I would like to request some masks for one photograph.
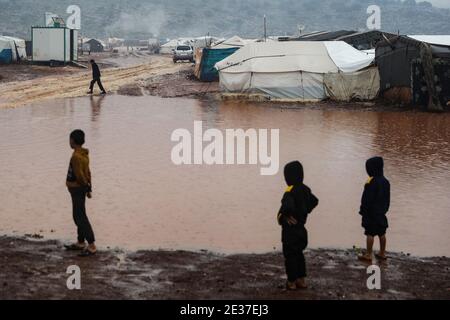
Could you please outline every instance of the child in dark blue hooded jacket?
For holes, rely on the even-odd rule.
[[[306,288],[305,277],[306,279],[306,266],[303,252],[306,248],[308,243],[308,237],[305,225],[307,217],[318,204],[318,200],[312,193],[309,187],[303,183],[304,177],[303,167],[300,162],[296,161],[286,165],[284,169],[284,175],[288,187],[282,199],[282,204],[278,214],[278,222],[282,227],[282,234],[283,254],[285,258],[285,266],[288,279],[287,286],[287,290],[292,290]]]
[[[386,259],[386,231],[388,227],[388,221],[386,215],[390,206],[390,183],[384,176],[384,162],[382,157],[374,157],[366,161],[366,170],[369,176],[369,179],[365,186],[361,201],[360,214],[362,217],[362,226],[365,230],[365,234],[367,237],[367,250],[365,254],[359,257],[360,260],[372,261],[372,251],[375,236],[378,236],[380,240],[380,252],[375,256],[379,259],[384,260]]]

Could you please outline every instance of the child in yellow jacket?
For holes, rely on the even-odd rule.
[[[91,198],[92,194],[91,175],[89,165],[89,151],[82,147],[85,142],[85,135],[83,131],[79,130],[74,130],[70,136],[70,147],[74,150],[70,162],[66,181],[66,185],[72,198],[73,218],[77,227],[78,241],[74,244],[66,246],[66,250],[77,251],[82,251],[81,256],[90,256],[95,254],[97,250],[95,244],[95,236],[88,218],[86,212],[85,202],[86,198]],[[86,240],[88,244],[86,247]]]

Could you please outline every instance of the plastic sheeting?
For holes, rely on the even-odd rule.
[[[173,54],[173,50],[175,50],[178,45],[188,45],[189,43],[192,39],[185,38],[182,38],[178,39],[174,39],[165,44],[161,46],[160,51],[161,54]]]
[[[210,49],[220,49],[235,48],[239,48],[244,46],[252,42],[256,42],[258,40],[253,40],[243,39],[238,36],[234,36],[226,40],[217,42],[212,45]]]
[[[234,73],[225,75],[220,72],[220,86],[223,91],[228,92],[235,92],[253,94],[261,94],[269,97],[273,99],[285,99],[294,100],[317,101],[324,100],[327,96],[324,85],[324,75],[320,74],[305,72],[289,72],[287,73]]]
[[[227,74],[220,72],[219,75],[220,83],[220,87],[222,91],[227,92],[231,92],[248,93],[251,87],[251,83],[252,73],[227,73]]]
[[[26,49],[26,43],[24,39],[16,38],[17,37],[2,36],[2,38],[7,39],[14,42],[15,47],[18,60],[25,59],[27,58]]]
[[[353,72],[367,67],[372,64],[375,58],[375,54],[360,51],[341,41],[319,42],[312,42],[308,41],[300,42],[271,42],[251,43],[245,46],[233,55],[217,64],[216,68],[221,71],[229,73],[250,72],[281,72],[304,71],[318,73],[341,72]]]
[[[331,59],[325,46],[322,42],[271,42],[251,43],[245,46],[229,57],[216,64],[216,68],[221,72],[228,73],[235,73],[250,72],[257,73],[261,72],[266,73],[276,73],[301,71],[319,73],[337,72],[338,69],[336,65]]]
[[[238,93],[258,93],[277,99],[304,100],[321,100],[327,97],[327,93],[325,89],[324,76],[331,74],[347,73],[351,74],[368,66],[373,63],[374,55],[358,51],[344,42],[306,42],[285,42],[251,43],[245,46],[232,55],[216,64],[220,77],[220,84],[223,91]],[[341,76],[340,80],[348,83],[343,83],[339,89],[333,81],[339,79],[330,77],[330,86],[336,88],[330,92],[344,101],[349,97],[368,97],[373,98],[372,92],[378,93],[379,83],[374,82],[374,79],[365,79],[363,74],[352,77]],[[358,86],[357,81],[363,82]]]
[[[324,82],[327,92],[328,97],[333,100],[338,101],[345,101],[358,100],[362,101],[367,100],[372,100],[376,98],[380,89],[380,75],[377,67],[373,67],[364,70],[352,73],[344,73],[324,74]]]
[[[218,80],[219,76],[217,71],[214,67],[216,63],[226,58],[235,52],[240,49],[238,48],[214,49],[203,48],[198,50],[202,50],[201,59],[196,61],[196,69],[198,64],[199,64],[198,68],[198,72],[196,74],[197,78],[202,81],[210,82]]]
[[[0,63],[11,63],[13,60],[13,52],[11,43],[12,41],[0,37]]]
[[[9,63],[14,62],[20,60],[26,59],[27,55],[26,54],[26,47],[25,40],[13,37],[5,36],[0,36],[0,63]]]
[[[340,41],[332,41],[330,42],[324,42],[330,56],[333,61],[339,69],[341,71],[345,73],[349,73],[357,71],[365,68],[372,64],[375,58],[375,53],[364,52],[358,50],[344,42]]]

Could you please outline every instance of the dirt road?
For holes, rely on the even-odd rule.
[[[35,103],[43,100],[76,97],[86,95],[91,77],[91,71],[87,70],[74,73],[69,75],[65,74],[52,75],[24,81],[18,81],[0,84],[0,108],[15,107]],[[150,61],[146,60],[141,64],[128,67],[118,68],[113,68],[102,70],[102,81],[109,92],[115,92],[122,86],[137,83],[141,80],[147,79],[154,76],[169,74],[188,68],[190,65],[182,64],[173,64],[172,58],[163,56],[153,56]]]

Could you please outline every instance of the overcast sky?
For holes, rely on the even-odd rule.
[[[450,8],[450,0],[426,0],[429,2],[433,4],[434,6],[446,8]],[[420,0],[416,0],[416,2],[420,2]]]

